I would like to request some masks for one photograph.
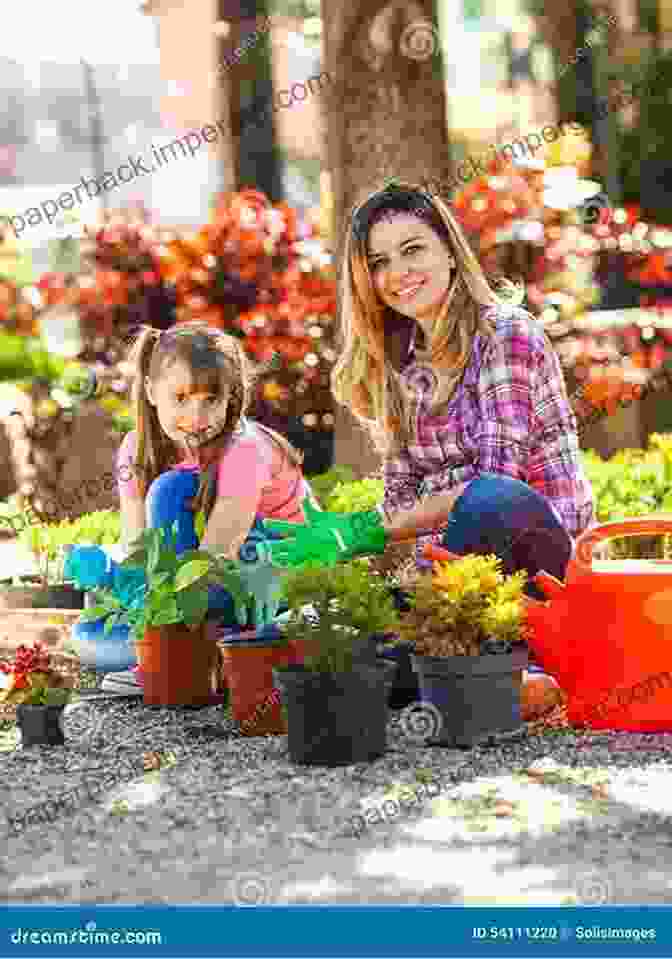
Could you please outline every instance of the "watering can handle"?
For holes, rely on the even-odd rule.
[[[423,556],[427,559],[440,562],[456,561],[464,558],[456,554],[451,552],[430,542],[423,547]]]
[[[672,534],[672,514],[657,513],[647,516],[635,517],[603,524],[588,530],[579,536],[575,543],[572,559],[573,564],[584,574],[592,572],[593,550],[598,543],[618,537],[625,537],[637,535],[653,535]]]

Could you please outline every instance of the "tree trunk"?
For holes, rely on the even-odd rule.
[[[260,190],[274,202],[282,200],[282,185],[280,157],[275,142],[271,56],[271,34],[266,25],[270,11],[267,0],[218,0],[218,19],[230,24],[231,32],[220,40],[218,69],[228,92],[228,97],[220,97],[225,105],[224,114],[230,117],[235,189],[250,187]]]
[[[325,68],[331,79],[324,94],[327,119],[327,164],[334,207],[334,246],[340,252],[340,237],[351,207],[391,176],[400,177],[419,183],[426,180],[446,181],[450,169],[443,65],[438,48],[437,15],[434,0],[353,0],[345,5],[341,0],[323,0],[323,33],[325,40]],[[379,460],[368,438],[344,408],[335,409],[335,464],[349,466],[360,476],[378,468]]]

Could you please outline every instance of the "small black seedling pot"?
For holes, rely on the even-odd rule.
[[[28,575],[19,577],[22,585],[14,587],[12,579],[0,579],[0,609],[20,609],[24,608],[45,609],[55,608],[72,610],[84,608],[85,593],[68,584],[44,586],[38,577]]]
[[[65,739],[61,724],[64,705],[29,705],[21,704],[16,706],[16,716],[17,724],[21,733],[21,743],[23,747],[27,747],[39,745],[48,745],[57,746],[64,745]]]
[[[429,745],[470,747],[499,734],[514,732],[522,727],[520,712],[520,689],[521,671],[527,667],[528,649],[520,649],[508,654],[468,656],[435,657],[412,655],[411,660],[419,682],[421,700],[434,705],[441,715],[441,727],[435,738],[427,740]]]
[[[358,663],[350,673],[320,673],[307,670],[304,665],[294,665],[273,671],[274,685],[279,691],[287,714],[289,756],[294,763],[309,765],[339,766],[372,761],[384,754],[386,748],[387,704],[391,682],[391,668],[387,663],[371,667]]]

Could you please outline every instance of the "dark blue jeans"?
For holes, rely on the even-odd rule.
[[[442,537],[442,545],[452,552],[459,554],[475,553],[496,555],[502,560],[502,568],[505,575],[525,569],[530,577],[543,570],[563,581],[572,550],[572,541],[553,506],[545,497],[523,482],[492,473],[483,473],[470,483],[456,502]],[[542,600],[546,598],[534,583],[528,582],[525,592],[531,597]]]

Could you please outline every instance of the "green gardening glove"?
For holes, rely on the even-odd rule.
[[[259,524],[255,521],[255,527],[247,540],[240,549],[237,565],[237,571],[244,587],[251,597],[246,607],[236,607],[236,617],[239,624],[243,626],[251,624],[258,629],[272,625],[283,602],[282,585],[278,575],[278,570],[273,563],[267,549],[269,541],[253,539],[254,534],[260,534]]]
[[[313,506],[308,497],[302,503],[307,522],[303,524],[274,520],[264,520],[264,526],[272,532],[288,534],[285,539],[268,541],[264,544],[274,564],[279,567],[296,567],[315,562],[328,566],[363,555],[383,552],[387,543],[387,535],[382,524],[382,518],[376,510],[354,513],[336,513],[321,511]]]

